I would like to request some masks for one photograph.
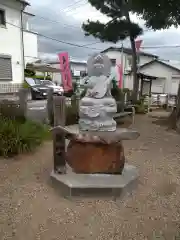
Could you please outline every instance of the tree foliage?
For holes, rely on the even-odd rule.
[[[95,37],[95,38],[99,38],[102,42],[109,41],[115,43],[121,40],[125,40],[129,35],[131,44],[132,52],[132,61],[133,83],[133,88],[134,90],[133,95],[133,99],[136,100],[138,96],[139,85],[139,81],[137,75],[137,61],[135,43],[135,38],[139,35],[143,33],[142,29],[137,23],[133,23],[130,19],[129,11],[131,11],[130,6],[127,0],[88,0],[89,3],[103,14],[112,19],[106,24],[102,23],[99,21],[92,21],[88,20],[88,22],[83,24],[82,27],[85,32],[85,35],[91,35]]]
[[[166,29],[172,26],[178,27],[180,24],[180,0],[158,0],[154,1],[136,0],[88,0],[89,3],[103,14],[112,19],[106,24],[102,23],[99,21],[88,21],[82,25],[83,30],[84,30],[86,35],[91,35],[99,39],[103,42],[108,41],[116,43],[120,40],[123,40],[130,36],[131,47],[132,49],[132,68],[134,84],[133,88],[134,92],[134,101],[138,94],[139,85],[139,81],[137,77],[137,61],[135,43],[135,38],[143,33],[142,29],[137,23],[133,23],[130,18],[130,13],[134,13],[138,16],[142,18],[145,22],[146,27],[155,30]]]
[[[83,28],[85,32],[86,35],[92,35],[96,38],[100,39],[103,42],[107,41],[115,43],[121,40],[122,40],[126,39],[129,35],[129,31],[134,39],[135,38],[139,35],[142,34],[142,30],[137,24],[133,23],[129,24],[125,19],[118,20],[120,19],[117,19],[106,25],[106,24],[101,23],[100,21],[92,22],[94,21],[89,21],[85,24],[83,24]]]
[[[136,0],[132,0],[134,1],[130,1],[129,6],[132,12],[135,13],[140,16],[144,21],[145,19],[145,25],[149,28],[151,28],[155,30],[163,29],[167,29],[172,26],[178,27],[180,24],[180,0],[164,0],[150,1]]]
[[[102,42],[107,41],[109,41],[115,43],[126,38],[131,35],[134,38],[143,33],[143,31],[141,27],[137,24],[132,22],[129,22],[126,17],[126,11],[124,11],[123,2],[124,1],[110,0],[88,0],[89,3],[103,14],[112,19],[110,22],[106,24],[99,21],[92,21],[88,20],[87,23],[83,23],[83,31],[84,29],[86,35],[91,35],[95,37],[95,38],[99,38]]]

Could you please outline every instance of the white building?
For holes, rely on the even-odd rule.
[[[87,66],[86,62],[74,61],[71,60],[70,62],[70,66],[72,74],[72,78],[74,76],[78,76],[78,75],[82,77],[87,73]],[[59,73],[53,73],[53,81],[58,82],[56,83],[61,83],[61,74],[59,69]],[[60,69],[60,65],[59,61],[56,61],[52,62],[48,62],[48,64],[49,64],[54,68]]]
[[[37,33],[31,30],[32,29],[30,23],[30,19],[36,15],[34,15],[32,14],[24,11],[23,14],[23,34],[24,40],[23,38],[24,44],[24,52],[25,66],[27,63],[31,63],[38,59],[38,37]]]
[[[146,75],[152,75],[157,77],[157,79],[153,81],[152,82],[151,92],[154,93],[166,93],[174,95],[178,94],[177,93],[180,81],[180,65],[178,64],[173,64],[169,61],[163,61],[156,59],[141,66],[140,68],[140,72]]]
[[[177,94],[178,88],[180,81],[180,66],[173,65],[169,62],[161,61],[158,56],[148,53],[140,51],[139,54],[139,66],[138,73],[140,80],[140,91],[142,91],[142,94],[148,94],[151,87],[151,93],[166,93],[170,94],[175,95]],[[124,83],[125,88],[133,89],[133,78],[131,68],[132,70],[132,50],[128,48],[123,48],[123,57],[124,79],[123,77]],[[115,68],[116,61],[121,64],[121,58],[122,48],[117,48],[111,47],[101,52],[106,54],[110,58],[113,65],[112,71],[115,75],[116,72],[114,68]]]
[[[25,64],[29,61],[37,57],[38,53],[37,48],[37,34],[32,32],[28,23],[28,19],[33,15],[24,12],[25,8],[30,4],[23,0],[0,0],[0,85],[4,84],[15,83],[22,83],[24,80],[24,72]]]

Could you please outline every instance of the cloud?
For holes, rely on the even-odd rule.
[[[108,18],[104,16],[94,8],[89,5],[86,0],[68,0],[64,1],[54,0],[42,0],[44,1],[30,0],[31,6],[28,10],[36,15],[32,20],[32,30],[36,31],[50,38],[39,37],[39,52],[44,55],[51,56],[49,57],[55,56],[59,52],[64,51],[68,51],[69,55],[74,59],[80,60],[81,59],[87,59],[89,55],[93,53],[104,49],[108,47],[114,45],[110,43],[97,43],[99,40],[92,37],[85,37],[82,29],[81,28],[82,23],[88,19],[95,20],[99,20],[103,22],[107,22]],[[143,50],[149,52],[159,55],[161,58],[165,59],[169,58],[170,59],[180,60],[180,55],[177,50],[178,48],[168,48],[166,47],[162,48],[162,46],[173,45],[178,44],[178,40],[180,36],[180,30],[172,28],[168,30],[155,32],[151,31],[145,31],[143,36],[140,37],[143,39]],[[68,42],[73,44],[82,45],[90,45],[86,48],[81,48],[69,45],[61,42]],[[136,22],[143,26],[143,21],[139,19],[134,15],[130,18]],[[125,40],[125,45],[129,46],[129,41]],[[153,46],[161,46],[161,48],[150,48]],[[120,43],[116,45],[120,45]]]

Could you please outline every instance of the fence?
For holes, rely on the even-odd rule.
[[[145,103],[150,107],[164,107],[162,106],[169,107],[174,107],[176,104],[176,96],[171,96],[167,94],[152,94],[151,97],[147,96],[145,98]]]
[[[0,94],[10,94],[17,93],[20,89],[22,86],[22,84],[18,83],[0,83]]]
[[[26,115],[27,109],[27,100],[28,90],[26,89],[21,88],[18,92],[17,95],[17,100],[1,99],[0,102],[0,116],[4,116],[10,118],[19,118],[24,119]]]

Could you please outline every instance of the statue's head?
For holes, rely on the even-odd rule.
[[[109,76],[111,72],[111,63],[110,59],[106,55],[99,53],[100,54],[95,54],[89,58],[87,64],[88,76],[99,76],[103,75],[105,76]]]

